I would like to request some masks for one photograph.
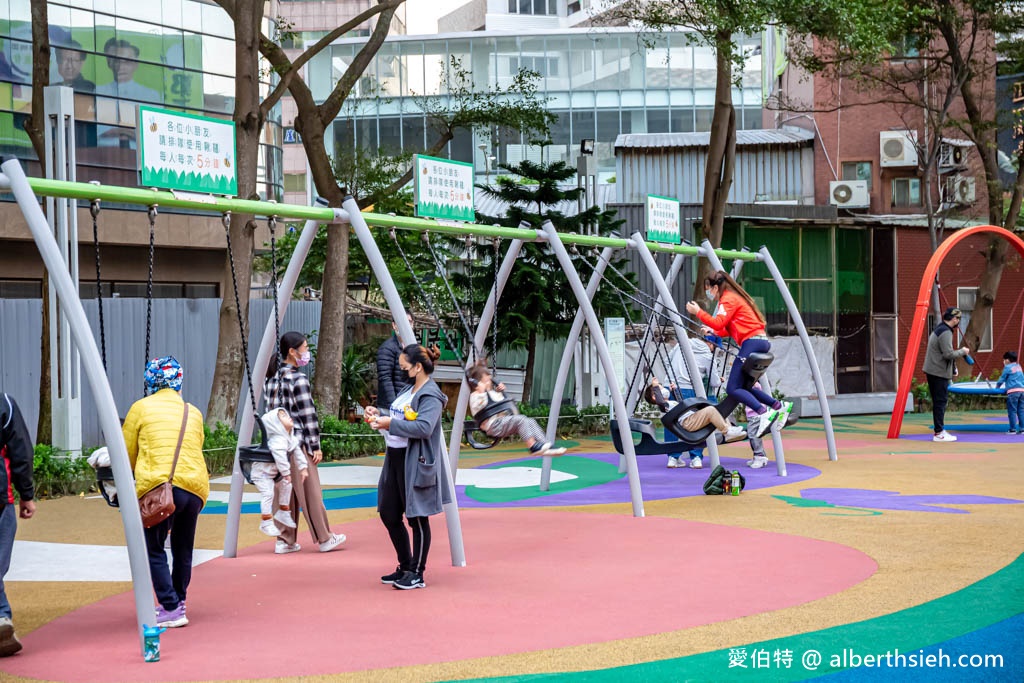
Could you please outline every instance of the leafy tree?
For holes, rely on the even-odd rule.
[[[556,257],[545,244],[528,242],[523,246],[498,305],[499,328],[496,347],[525,347],[527,351],[523,397],[525,403],[530,397],[538,336],[556,338],[566,334],[578,307]],[[607,235],[619,229],[624,221],[617,220],[615,212],[593,206],[576,215],[568,216],[555,208],[563,202],[575,204],[584,193],[584,188],[567,188],[566,184],[576,176],[576,170],[562,161],[541,163],[524,160],[518,164],[500,166],[508,174],[496,178],[497,186],[477,186],[487,195],[503,200],[509,207],[504,216],[477,215],[478,222],[516,227],[525,222],[536,229],[549,219],[561,232],[585,232],[586,226],[596,226],[598,234]],[[477,265],[475,279],[484,285],[473,294],[473,300],[484,301],[493,283],[493,264],[486,263]],[[621,314],[617,298],[613,300],[604,289],[593,301],[603,314],[613,310]],[[584,267],[580,275],[585,281],[590,274]],[[633,286],[632,282],[616,282],[618,286]],[[622,267],[624,260],[613,260],[616,267]],[[592,264],[597,260],[588,255],[588,259]],[[584,257],[577,254],[577,262]]]

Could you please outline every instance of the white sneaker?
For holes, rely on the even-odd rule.
[[[957,441],[957,437],[944,430],[941,433],[937,434],[933,437],[933,441],[938,442],[953,442]]]
[[[551,456],[559,456],[564,454],[568,450],[563,447],[554,447],[552,448],[548,448],[542,451],[540,455]]]
[[[269,536],[274,537],[280,536],[281,530],[273,523],[275,522],[271,519],[261,521],[259,528],[261,532]]]
[[[735,441],[742,440],[747,438],[747,430],[739,426],[730,426],[724,436],[724,442],[727,443]]]
[[[767,456],[754,456],[751,461],[747,461],[748,466],[753,469],[759,469],[765,467],[769,462]]]
[[[771,408],[759,416],[757,430],[755,436],[757,437],[761,437],[771,429],[774,423],[779,417],[780,411],[772,408]]]
[[[323,553],[329,552],[337,548],[345,542],[348,538],[343,534],[333,534],[329,540],[319,544],[319,551]]]
[[[691,458],[689,462],[689,468],[694,469],[701,469],[703,466],[702,462],[702,458],[698,456]]]
[[[297,528],[296,522],[291,517],[290,511],[283,510],[279,510],[274,514],[273,519],[280,525],[289,528]]]
[[[288,544],[281,540],[278,540],[275,545],[275,554],[287,554],[297,552],[301,550],[301,547],[299,543]]]
[[[667,468],[682,468],[687,466],[681,462],[680,458],[676,457],[669,456],[667,464]]]
[[[777,411],[777,416],[771,427],[771,432],[779,432],[786,427],[789,417],[792,412],[793,404],[790,402],[782,402],[782,408]]]

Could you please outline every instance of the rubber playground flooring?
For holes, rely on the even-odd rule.
[[[200,521],[188,605],[190,626],[162,634],[162,662],[144,663],[139,653],[119,515],[95,497],[42,501],[36,519],[21,523],[6,586],[25,651],[0,662],[0,681],[406,681],[554,679],[616,681],[826,680],[831,681],[1024,681],[1024,530],[1024,438],[965,430],[952,445],[913,438],[930,432],[925,415],[907,415],[901,440],[884,439],[887,422],[882,416],[835,418],[840,460],[828,462],[821,420],[805,420],[783,432],[789,477],[778,477],[773,463],[758,472],[744,468],[750,449],[744,442],[720,448],[725,466],[744,470],[749,486],[739,497],[704,496],[700,488],[710,470],[667,469],[662,455],[639,458],[646,517],[636,519],[608,437],[571,442],[571,454],[555,459],[551,490],[542,494],[536,487],[540,462],[515,445],[462,453],[457,490],[468,566],[452,568],[443,515],[432,519],[433,543],[426,590],[398,591],[378,582],[394,565],[393,551],[376,514],[373,484],[380,457],[320,468],[332,527],[350,538],[342,550],[321,555],[301,528],[302,553],[274,556],[273,541],[257,532],[258,516],[243,514],[238,558],[222,559],[226,486],[218,483]],[[952,424],[998,424],[1005,414],[950,413]]]

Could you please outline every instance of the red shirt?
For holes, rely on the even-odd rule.
[[[700,321],[712,329],[718,336],[730,336],[740,345],[750,337],[765,334],[765,326],[758,315],[755,309],[738,294],[728,289],[722,290],[716,316],[712,317],[703,310],[698,311],[697,315]]]

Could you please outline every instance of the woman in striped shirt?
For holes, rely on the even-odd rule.
[[[310,354],[307,340],[303,334],[294,331],[283,334],[280,340],[280,367],[277,359],[272,359],[264,388],[266,410],[282,408],[293,418],[295,434],[299,435],[306,456],[314,466],[308,468],[309,475],[298,485],[294,485],[289,513],[297,523],[298,509],[302,509],[314,541],[318,544],[320,552],[328,552],[337,548],[346,540],[345,535],[331,532],[316,466],[322,459],[319,424],[316,409],[312,400],[309,379],[297,369],[310,363]],[[301,549],[297,541],[297,528],[284,528],[276,543],[274,552],[281,554],[296,552]],[[297,471],[298,464],[292,461],[292,468]]]

